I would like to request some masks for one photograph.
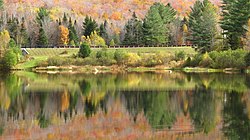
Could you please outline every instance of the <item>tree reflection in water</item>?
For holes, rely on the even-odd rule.
[[[121,118],[129,113],[129,120],[123,121],[132,126],[145,118],[145,125],[150,124],[152,130],[166,130],[167,132],[179,130],[175,133],[195,133],[206,134],[213,133],[221,124],[223,127],[222,131],[218,130],[221,134],[222,132],[230,139],[250,139],[248,133],[249,129],[250,105],[249,87],[250,76],[242,74],[237,74],[233,75],[227,74],[198,74],[176,73],[169,74],[165,73],[127,73],[125,74],[106,74],[94,75],[88,74],[74,75],[54,75],[32,74],[23,75],[13,74],[0,76],[0,135],[6,133],[5,129],[21,127],[14,122],[24,122],[30,125],[34,121],[38,125],[45,130],[49,127],[70,123],[76,118],[80,116],[90,120],[102,114],[101,118],[109,116],[112,111],[114,118]],[[123,112],[115,112],[113,108],[118,108]],[[118,131],[118,128],[114,126],[114,130]],[[218,106],[223,109],[218,111]],[[127,123],[131,120],[134,123]]]

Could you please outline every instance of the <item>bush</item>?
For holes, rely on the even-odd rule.
[[[184,60],[186,55],[184,51],[178,51],[180,52],[175,52],[175,60],[178,61]]]
[[[211,66],[213,62],[213,61],[210,57],[208,53],[204,53],[206,54],[203,54],[202,58],[199,64],[199,66],[204,67],[211,67]]]
[[[130,66],[139,66],[141,61],[141,59],[139,55],[135,53],[128,53],[127,65]]]
[[[213,61],[214,61],[212,65],[213,68],[244,68],[246,65],[245,59],[246,53],[247,52],[241,49],[240,49],[238,50],[231,50],[218,52],[214,51],[209,53],[210,56]]]
[[[128,53],[124,51],[120,50],[117,49],[114,54],[114,58],[116,61],[118,65],[124,65],[127,60],[128,56]]]
[[[188,57],[183,65],[183,67],[190,67],[191,65],[191,60],[192,62],[191,57]]]
[[[189,66],[192,67],[194,67],[199,66],[199,65],[202,60],[202,54],[196,54],[192,60],[191,61]]]
[[[6,51],[2,59],[2,65],[3,69],[10,69],[15,66],[18,62],[18,58],[16,53],[15,53],[13,49],[10,49]]]
[[[160,55],[152,54],[148,54],[146,55],[142,55],[142,59],[141,57],[144,66],[148,67],[152,67],[157,65],[161,65],[165,62],[163,62],[163,57]]]
[[[245,59],[246,66],[250,66],[250,52],[248,52],[245,57],[244,59]]]
[[[85,42],[81,44],[80,49],[78,53],[79,57],[84,58],[88,57],[90,55],[91,51],[90,46]]]
[[[110,52],[105,48],[102,49],[96,53],[96,58],[98,59],[98,63],[99,65],[103,65],[108,66],[116,63],[114,59],[114,53]]]

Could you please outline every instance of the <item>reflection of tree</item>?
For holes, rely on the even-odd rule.
[[[227,96],[224,106],[223,115],[224,120],[223,127],[223,131],[225,135],[226,136],[230,139],[234,139],[249,140],[250,138],[249,130],[250,126],[250,122],[248,118],[247,112],[244,110],[246,110],[246,106],[245,102],[242,101],[242,94],[233,91],[230,93],[225,95]]]
[[[47,128],[48,127],[50,123],[49,119],[47,119],[43,111],[41,111],[38,116],[39,126],[42,128]]]
[[[139,110],[143,110],[148,120],[152,127],[156,128],[160,128],[167,127],[165,126],[171,127],[174,122],[176,118],[176,112],[171,105],[171,97],[169,93],[149,92],[141,92],[137,93],[126,93],[124,94],[127,102],[127,107],[130,113],[136,115],[141,111]]]
[[[81,91],[83,95],[88,95],[90,92],[91,88],[91,84],[87,81],[85,80],[83,80],[79,82],[79,86]]]
[[[193,96],[193,103],[191,107],[190,108],[190,114],[194,122],[196,130],[202,131],[206,133],[210,132],[211,130],[215,128],[215,123],[216,107],[215,100],[213,92],[209,89],[207,89],[203,86],[204,87],[196,87]]]

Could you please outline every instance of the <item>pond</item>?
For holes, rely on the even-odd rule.
[[[25,72],[15,72],[11,74],[0,74],[0,139],[91,139],[145,139],[143,138],[162,139],[250,139],[249,129],[250,123],[250,75],[246,74],[207,73],[161,72],[147,72],[141,73],[137,72],[113,74],[112,73],[98,74],[62,73],[56,74]]]

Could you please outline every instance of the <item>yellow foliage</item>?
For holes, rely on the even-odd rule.
[[[68,28],[67,28],[62,25],[60,25],[59,28],[59,39],[58,44],[61,45],[67,45],[69,42],[69,38],[68,35],[69,37],[69,32]]]
[[[1,94],[0,92],[0,108],[3,109],[8,110],[10,106],[11,101],[10,98],[6,92],[2,92]]]
[[[183,27],[183,32],[186,33],[188,32],[188,28],[186,24],[184,24]]]
[[[249,51],[250,49],[250,18],[248,21],[248,25],[247,30],[248,30],[246,34],[246,46],[248,49]]]
[[[131,66],[135,66],[138,65],[138,64],[141,60],[140,56],[137,55],[139,54],[133,53],[128,53],[128,57],[127,64]]]
[[[1,42],[0,46],[1,44],[0,49],[4,48],[2,49],[7,49],[8,45],[10,41],[10,35],[8,31],[6,30],[2,30],[4,31],[0,32],[0,42]]]
[[[69,96],[67,91],[64,91],[63,95],[62,93],[61,102],[61,111],[63,112],[69,108]]]

